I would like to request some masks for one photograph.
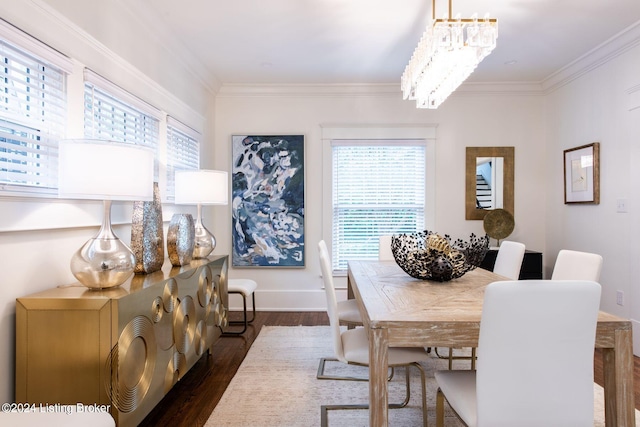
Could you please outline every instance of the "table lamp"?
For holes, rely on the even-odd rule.
[[[59,153],[58,189],[60,198],[103,200],[103,222],[97,235],[89,240],[73,256],[70,263],[72,273],[80,283],[92,289],[104,289],[121,285],[133,273],[136,261],[131,249],[114,234],[111,225],[111,201],[149,201],[153,200],[154,154],[150,149],[136,145],[102,140],[78,140],[60,140]]]
[[[197,204],[197,218],[195,224],[195,245],[193,254],[193,258],[205,258],[212,252],[216,245],[216,241],[214,235],[202,224],[201,205],[226,205],[228,202],[228,175],[226,171],[208,170],[191,170],[187,171],[176,171],[175,180],[175,204]]]

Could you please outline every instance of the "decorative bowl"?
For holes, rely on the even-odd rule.
[[[396,235],[392,236],[391,248],[396,262],[404,271],[412,277],[423,280],[431,280],[443,282],[458,278],[480,265],[489,249],[489,239],[487,235],[480,237],[472,233],[468,242],[458,239],[452,242],[449,235],[440,235],[435,232],[426,230],[422,232]]]

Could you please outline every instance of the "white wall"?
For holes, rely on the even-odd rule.
[[[544,252],[545,271],[549,273],[558,250],[564,247],[601,252],[604,256],[602,309],[640,319],[640,294],[637,290],[640,226],[637,215],[640,204],[638,161],[640,157],[638,142],[640,108],[630,110],[630,99],[638,99],[640,53],[637,47],[582,75],[569,84],[547,94],[514,85],[479,86],[461,90],[435,111],[416,109],[412,102],[402,101],[396,86],[338,87],[223,87],[214,101],[210,85],[195,74],[186,59],[164,67],[166,57],[184,58],[130,14],[116,18],[115,10],[131,7],[126,0],[79,1],[73,0],[18,0],[0,2],[1,16],[162,109],[173,110],[177,118],[204,131],[202,166],[230,170],[231,135],[246,133],[300,133],[306,136],[306,267],[302,269],[232,269],[230,277],[252,277],[261,284],[257,297],[259,309],[282,310],[313,310],[325,308],[315,245],[322,236],[322,173],[321,124],[437,124],[435,229],[462,237],[472,232],[483,233],[482,222],[464,220],[464,167],[466,146],[515,146],[515,229],[510,239],[522,241],[531,249]],[[0,372],[5,380],[0,385],[0,402],[13,401],[15,298],[73,280],[67,266],[72,253],[97,230],[98,214],[89,212],[95,224],[64,228],[0,231],[0,267],[3,289],[0,299]],[[600,206],[564,206],[562,202],[562,149],[597,141],[602,143],[602,201]],[[206,210],[204,221],[219,240],[215,253],[231,253],[230,207],[218,207]],[[629,214],[615,214],[615,199],[628,198]],[[622,307],[615,305],[615,290],[624,290],[627,303]],[[129,227],[123,223],[115,232],[127,242]],[[1,206],[21,210],[28,204],[18,200]],[[29,213],[50,212],[46,201]],[[0,209],[0,222],[5,223],[5,210]]]
[[[306,267],[302,269],[231,269],[229,277],[249,277],[258,281],[257,304],[260,309],[283,310],[317,310],[325,307],[316,246],[322,235],[322,154],[321,125],[332,124],[436,124],[436,195],[435,218],[429,220],[437,231],[465,238],[472,232],[484,234],[482,221],[465,221],[465,146],[515,146],[515,214],[516,228],[510,239],[522,241],[531,249],[540,251],[544,249],[545,206],[544,169],[540,167],[544,160],[543,100],[541,96],[519,94],[469,93],[455,94],[436,111],[416,109],[413,102],[402,100],[398,88],[382,86],[360,88],[359,95],[349,88],[331,87],[287,88],[287,95],[280,88],[223,86],[216,99],[215,142],[215,168],[230,170],[231,134],[303,134],[306,138],[306,200],[305,219]],[[221,249],[231,254],[230,213],[229,207],[222,215],[217,215],[213,231],[217,236]],[[344,287],[347,283],[342,277],[336,284]]]
[[[625,318],[640,319],[639,265],[640,253],[640,228],[638,215],[640,211],[640,107],[640,91],[640,47],[636,46],[596,67],[587,73],[552,92],[545,99],[545,113],[547,152],[545,156],[548,174],[545,186],[547,190],[546,231],[546,257],[555,257],[560,249],[569,249],[600,253],[604,259],[601,280],[603,288],[601,309]],[[587,144],[600,142],[600,205],[565,205],[563,195],[563,150]],[[636,354],[640,349],[640,324],[635,320],[634,330]],[[628,213],[617,213],[617,199],[627,199]],[[624,292],[624,306],[616,303],[616,291]]]

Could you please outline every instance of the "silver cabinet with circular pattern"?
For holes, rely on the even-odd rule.
[[[150,274],[134,276],[120,287],[104,290],[90,290],[79,284],[63,286],[16,299],[16,402],[43,405],[107,405],[118,426],[133,426],[138,425],[172,387],[216,342],[227,323],[227,282],[228,256],[193,260],[189,265],[175,267],[167,260],[161,270]]]

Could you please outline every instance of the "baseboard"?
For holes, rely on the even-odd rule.
[[[302,290],[262,290],[258,289],[255,293],[256,306],[258,311],[326,311],[326,297],[323,289],[311,290],[306,291]],[[229,295],[229,309],[232,311],[242,310],[242,300],[240,296],[236,295]],[[346,299],[346,290],[336,290],[338,300]]]

